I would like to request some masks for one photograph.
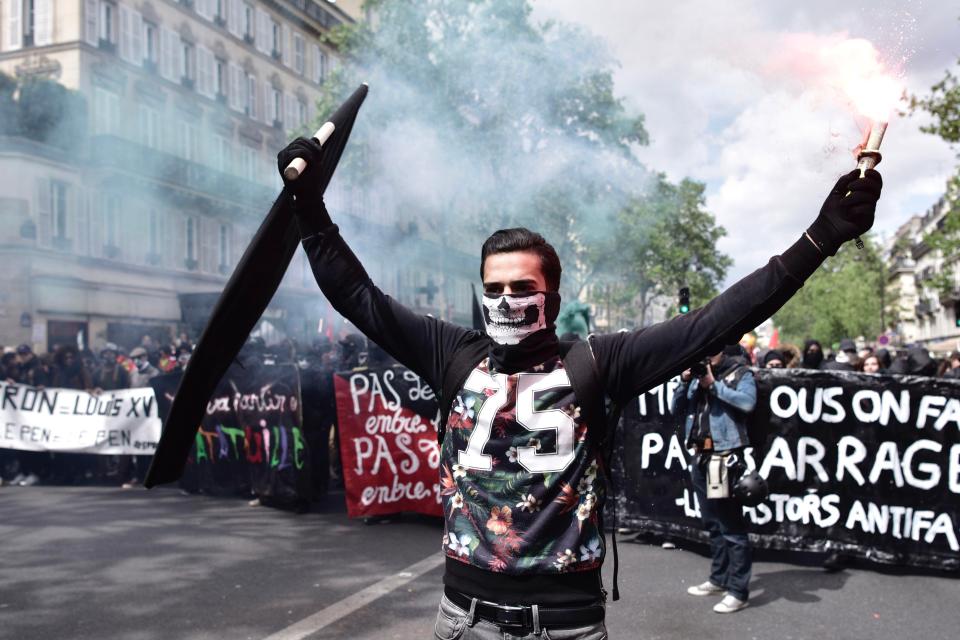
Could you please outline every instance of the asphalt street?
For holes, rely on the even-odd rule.
[[[301,515],[248,505],[244,500],[181,495],[177,490],[131,491],[98,487],[1,487],[0,492],[0,637],[14,639],[248,639],[304,637],[314,639],[430,639],[441,586],[440,521],[412,516],[370,525],[347,518],[338,495],[313,512]],[[686,596],[686,586],[703,581],[709,561],[698,551],[628,543],[621,545],[621,600],[608,605],[610,638],[666,639],[835,638],[905,639],[956,638],[960,632],[960,579],[948,576],[906,575],[856,569],[830,574],[817,567],[762,560],[755,564],[750,608],[726,617],[711,612],[715,599]]]

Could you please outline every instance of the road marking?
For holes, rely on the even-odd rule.
[[[300,640],[326,627],[398,588],[403,586],[424,574],[444,564],[446,555],[437,552],[422,560],[319,611],[288,627],[268,636],[263,640]]]

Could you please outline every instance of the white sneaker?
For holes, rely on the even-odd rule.
[[[724,588],[714,584],[709,581],[707,581],[699,585],[688,587],[687,594],[695,596],[709,596],[724,593]]]
[[[39,482],[39,477],[34,474],[30,474],[19,482],[19,486],[33,486]]]
[[[748,602],[744,600],[741,600],[728,593],[724,597],[721,601],[714,606],[713,609],[716,613],[731,613],[736,612],[748,606]]]

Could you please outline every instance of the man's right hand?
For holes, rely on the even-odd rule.
[[[682,372],[680,377],[683,382],[689,382],[692,378],[692,370],[689,368]]]
[[[298,201],[314,203],[322,202],[323,195],[315,178],[316,174],[316,169],[319,165],[323,150],[320,144],[313,139],[300,137],[294,140],[278,153],[278,170],[285,185],[292,189]],[[303,173],[295,180],[288,180],[284,175],[284,171],[291,161],[297,158],[301,158],[306,161],[307,165]]]

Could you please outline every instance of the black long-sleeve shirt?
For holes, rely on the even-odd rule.
[[[600,594],[599,567],[603,550],[583,554],[592,562],[579,562],[577,547],[592,540],[592,533],[577,523],[571,510],[553,506],[559,500],[552,490],[562,488],[563,480],[575,488],[586,477],[597,484],[587,502],[581,500],[580,518],[596,519],[595,506],[603,501],[603,488],[590,475],[591,454],[578,444],[573,463],[550,479],[547,495],[529,496],[539,515],[522,512],[520,503],[512,510],[503,496],[494,496],[499,520],[492,525],[495,532],[516,524],[529,561],[515,565],[504,565],[501,557],[483,546],[469,548],[462,542],[464,534],[473,542],[490,534],[476,518],[465,534],[460,521],[446,521],[452,542],[448,555],[445,583],[479,598],[511,603],[528,602],[533,593],[540,604],[569,604],[594,599]],[[620,405],[677,374],[695,360],[719,351],[723,344],[734,342],[782,306],[823,260],[819,250],[803,236],[795,244],[700,309],[641,330],[592,337],[590,342],[607,395]],[[484,332],[473,331],[430,317],[417,315],[376,288],[333,224],[306,234],[303,243],[318,283],[334,308],[397,360],[422,377],[435,390],[441,389],[446,370],[456,351],[493,342]],[[455,464],[460,446],[447,441],[441,456],[445,472],[456,466],[444,504],[445,512],[458,509],[447,502],[455,496],[477,495],[482,478],[464,477],[469,470]],[[563,536],[579,527],[583,536],[569,538],[562,548],[535,544],[553,523]],[[527,524],[535,534],[526,535],[518,523],[536,517],[541,519]],[[504,407],[516,406],[516,393],[514,388]],[[492,439],[479,450],[492,452],[497,445]],[[551,560],[560,572],[548,572]],[[468,492],[461,483],[475,481]],[[471,401],[464,389],[461,400]],[[528,484],[542,488],[543,482]],[[508,511],[505,521],[500,510]]]

